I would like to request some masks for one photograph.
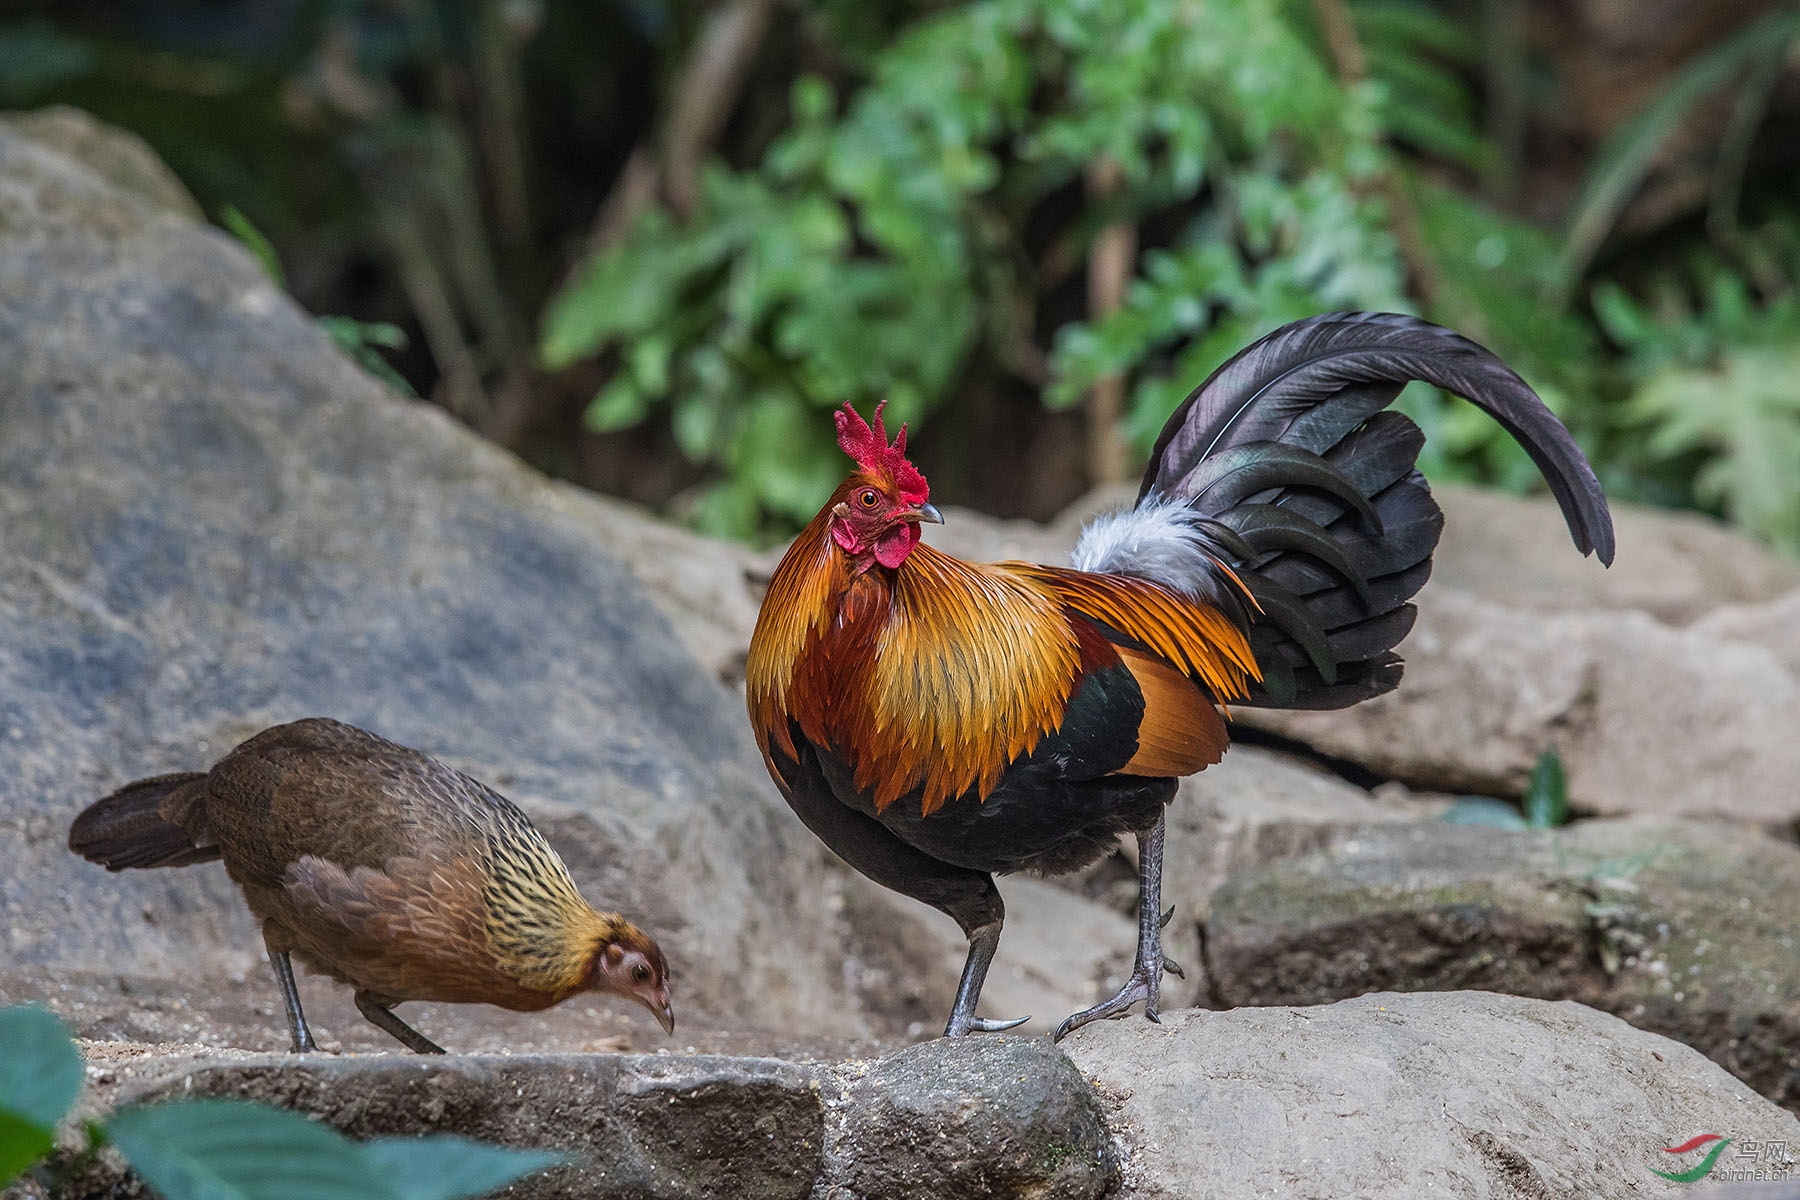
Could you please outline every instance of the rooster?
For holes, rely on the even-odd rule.
[[[71,823],[70,849],[112,871],[222,861],[257,919],[285,1006],[294,1052],[316,1050],[295,986],[291,954],[355,989],[354,1000],[363,1017],[418,1053],[445,1051],[391,1011],[408,999],[491,1004],[516,1011],[540,1011],[588,990],[617,995],[642,1003],[668,1032],[674,1031],[666,962],[654,939],[616,913],[596,910],[581,896],[561,859],[521,810],[496,792],[420,752],[340,722],[316,717],[266,729],[233,749],[209,770],[140,779],[87,807]]]
[[[1608,506],[1593,471],[1563,426],[1524,382],[1491,352],[1443,327],[1396,314],[1346,313],[1297,321],[1263,338],[1223,365],[1179,406],[1156,441],[1134,508],[1091,521],[1077,541],[1070,567],[967,563],[920,543],[921,523],[942,523],[923,476],[907,459],[905,426],[890,444],[877,404],[873,429],[848,405],[835,415],[839,441],[856,467],[787,550],[770,581],[748,653],[747,702],[754,733],[774,780],[799,818],[842,859],[876,882],[939,909],[958,923],[970,944],[945,1037],[1019,1025],[974,1015],[1005,913],[993,875],[1025,870],[1056,874],[1081,868],[1133,833],[1139,845],[1138,943],[1132,974],[1114,997],[1065,1019],[1056,1038],[1096,1019],[1122,1016],[1138,1003],[1156,1020],[1163,972],[1181,973],[1162,953],[1160,892],[1166,807],[1181,777],[1220,761],[1228,742],[1224,703],[1332,710],[1393,690],[1402,675],[1396,648],[1415,619],[1411,599],[1427,579],[1443,518],[1415,464],[1424,439],[1416,424],[1388,407],[1406,383],[1419,378],[1475,402],[1523,444],[1547,480],[1580,550],[1610,564],[1615,546]]]

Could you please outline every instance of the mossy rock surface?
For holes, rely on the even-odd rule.
[[[1211,979],[1227,1005],[1317,1004],[1379,990],[1435,991],[1473,988],[1580,1001],[1694,1046],[1773,1099],[1800,1109],[1800,926],[1800,847],[1747,827],[1635,817],[1588,821],[1557,831],[1514,831],[1432,822],[1366,828],[1324,852],[1282,860],[1232,878],[1215,895],[1207,933]]]

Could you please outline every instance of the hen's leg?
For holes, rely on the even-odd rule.
[[[358,990],[354,997],[357,1008],[369,1021],[394,1037],[409,1048],[421,1054],[446,1054],[445,1050],[412,1028],[392,1012],[391,1008],[378,1002],[366,992]]]
[[[1053,1040],[1059,1040],[1075,1029],[1098,1019],[1123,1017],[1139,1001],[1146,1001],[1145,1015],[1153,1022],[1159,1021],[1160,976],[1166,970],[1179,976],[1183,973],[1177,965],[1164,958],[1161,945],[1161,931],[1168,918],[1161,910],[1160,885],[1166,820],[1161,814],[1151,829],[1138,835],[1140,858],[1139,940],[1134,968],[1131,976],[1117,994],[1109,1000],[1067,1018],[1054,1034]]]
[[[268,958],[275,975],[283,999],[294,1052],[311,1052],[317,1049],[302,1011],[289,955],[287,949],[277,949],[277,941],[271,937],[269,929],[265,925],[264,938]]]

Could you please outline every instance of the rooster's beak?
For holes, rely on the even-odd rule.
[[[921,505],[916,509],[898,514],[900,519],[926,523],[944,524],[944,519],[940,511],[932,504],[928,502]]]

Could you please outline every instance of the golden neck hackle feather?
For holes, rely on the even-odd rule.
[[[858,574],[828,535],[829,505],[794,542],[773,577],[751,646],[747,675],[749,708],[761,749],[796,753],[787,729],[790,716],[810,741],[843,753],[879,810],[920,786],[924,814],[971,789],[984,798],[1008,766],[1058,725],[1081,671],[1118,662],[1110,646],[1082,643],[1066,614],[1071,610],[1138,640],[1204,685],[1220,702],[1238,698],[1257,671],[1246,637],[1223,613],[1144,581],[1017,563],[969,564],[920,544],[896,570],[875,566]]]
[[[509,820],[506,813],[484,814],[487,857],[483,895],[489,946],[502,970],[524,987],[562,1000],[591,986],[595,959],[608,943],[617,940],[629,927],[620,914],[598,911],[583,898],[557,853],[534,827]]]

